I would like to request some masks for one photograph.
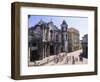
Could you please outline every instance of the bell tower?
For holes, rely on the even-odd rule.
[[[62,45],[62,52],[67,52],[68,50],[68,35],[67,28],[68,30],[68,25],[64,19],[61,25],[61,33]]]

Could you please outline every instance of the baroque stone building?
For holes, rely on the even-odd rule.
[[[80,49],[80,38],[79,40],[80,35],[78,30],[72,27],[70,28],[68,28],[68,52],[70,52],[75,51]]]
[[[28,42],[29,46],[28,44],[29,58],[31,60],[28,60],[33,62],[37,60],[41,60],[46,57],[53,55],[57,55],[62,52],[66,52],[67,54],[68,49],[67,51],[68,47],[68,39],[67,30],[68,26],[65,20],[64,19],[61,25],[61,29],[57,29],[59,28],[51,21],[47,23],[42,20],[41,20],[34,26],[29,28],[28,31]]]
[[[82,52],[81,56],[87,58],[88,58],[88,34],[85,34],[82,38],[81,42],[82,46]]]

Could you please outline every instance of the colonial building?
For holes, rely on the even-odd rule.
[[[41,60],[46,57],[53,55],[56,55],[62,52],[66,52],[68,51],[67,48],[68,50],[67,44],[68,46],[67,42],[68,44],[67,30],[68,26],[65,20],[64,19],[61,25],[61,29],[58,29],[55,24],[51,21],[47,23],[42,20],[41,20],[34,26],[29,28],[28,31],[28,42],[29,46],[28,44],[29,54],[29,58],[30,60],[28,61],[33,61],[33,62],[37,60]]]
[[[80,38],[79,40],[80,35],[78,30],[72,27],[70,28],[68,28],[68,52],[70,52],[75,51],[80,49]]]
[[[88,34],[87,34],[83,36],[81,41],[82,47],[82,51],[83,51],[81,55],[83,57],[88,58]]]

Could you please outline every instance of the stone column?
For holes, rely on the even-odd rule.
[[[30,46],[28,49],[28,62],[30,62]]]
[[[54,47],[54,55],[56,55],[56,44]]]
[[[50,56],[50,46],[48,44],[47,46],[46,50],[47,48],[47,53],[46,57]]]
[[[45,58],[47,53],[46,49],[47,45],[45,45],[45,48],[44,53],[45,51],[44,58]]]
[[[43,50],[42,60],[44,57],[44,44],[43,47],[42,52]]]

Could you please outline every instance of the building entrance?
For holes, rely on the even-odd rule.
[[[38,50],[32,50],[30,54],[30,61],[35,62],[33,61],[39,60]]]
[[[50,55],[54,55],[54,48],[52,44],[50,47]]]

